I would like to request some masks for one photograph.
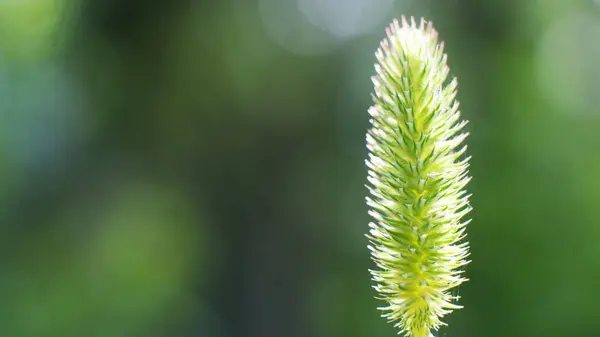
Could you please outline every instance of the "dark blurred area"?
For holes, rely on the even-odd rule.
[[[214,1],[188,0],[0,0],[0,336],[15,337],[192,337],[332,337],[395,336],[395,329],[380,318],[368,271],[372,266],[364,235],[367,229],[365,143],[375,50],[389,21],[404,14],[432,19],[446,45],[451,71],[459,80],[459,97],[464,117],[469,119],[473,217],[469,230],[473,261],[466,270],[470,281],[458,289],[465,308],[450,315],[438,337],[503,336],[598,336],[600,261],[600,132],[600,1],[584,0],[236,0]]]

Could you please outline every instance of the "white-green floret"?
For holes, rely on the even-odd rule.
[[[401,25],[396,19],[387,30],[387,37],[376,52],[377,62],[375,66],[373,105],[369,110],[371,126],[367,135],[369,157],[367,161],[370,196],[367,201],[373,221],[369,225],[369,248],[377,268],[371,271],[378,298],[387,302],[387,306],[380,308],[388,320],[395,323],[401,334],[408,337],[431,337],[444,323],[439,319],[461,306],[455,303],[458,298],[452,296],[451,290],[464,282],[463,268],[468,262],[469,248],[464,236],[467,223],[463,218],[470,210],[469,197],[464,189],[468,181],[468,158],[462,158],[467,146],[461,145],[468,134],[460,132],[467,122],[461,120],[456,99],[457,79],[448,80],[449,70],[443,48],[432,25],[422,20],[418,26],[412,18],[409,24],[403,16]]]

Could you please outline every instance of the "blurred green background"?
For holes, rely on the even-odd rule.
[[[600,217],[600,0],[181,0],[0,0],[0,337],[192,337],[393,337],[396,331],[380,317],[367,270],[372,267],[367,246],[365,142],[375,50],[391,18],[409,14],[432,19],[446,45],[451,70],[459,79],[459,100],[469,126],[474,219],[469,228],[473,262],[466,271],[471,281],[459,288],[465,308],[450,315],[439,337],[599,336]]]

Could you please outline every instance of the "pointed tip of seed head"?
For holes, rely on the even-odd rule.
[[[426,29],[429,30],[433,30],[433,25],[432,21],[429,21],[428,20]]]
[[[380,60],[383,58],[383,50],[382,48],[378,48],[375,52],[374,54],[377,59]]]
[[[432,21],[429,21],[426,26],[425,31],[430,34],[430,35],[436,39],[437,39],[438,35],[438,33],[436,29],[434,27]]]
[[[426,24],[428,28],[429,26],[428,20],[427,22],[423,17],[420,18],[419,29],[424,30],[425,30]]]
[[[376,75],[372,75],[374,76],[371,76],[371,80],[373,84],[373,85],[377,86],[379,84],[378,81],[378,77]],[[377,63],[375,66],[376,70],[378,67]]]
[[[394,17],[392,24],[389,26],[393,27],[391,28],[396,31],[400,29],[401,27],[399,21],[395,18]]]
[[[392,23],[386,28],[386,32],[388,39],[392,39],[393,37],[398,35],[401,31],[416,30],[420,31],[424,35],[436,42],[438,36],[437,32],[433,26],[432,22],[422,17],[417,20],[414,16],[408,17],[402,14],[400,21],[397,19],[393,19]]]
[[[405,15],[402,15],[401,19],[402,23],[402,27],[407,27],[409,25],[407,19]],[[397,24],[397,19],[396,22]]]
[[[380,46],[376,52],[376,57],[378,53],[381,56],[383,56],[384,52],[389,52],[390,48],[388,39],[384,39],[380,42]],[[389,38],[391,38],[393,33],[389,32],[389,26],[386,30],[387,33]]]
[[[394,32],[391,26],[386,28],[386,34],[388,38],[392,38],[394,33]]]

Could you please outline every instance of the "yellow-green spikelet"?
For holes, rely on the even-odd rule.
[[[460,133],[467,121],[461,121],[456,98],[457,79],[448,80],[448,69],[442,43],[438,43],[437,33],[431,25],[423,20],[417,25],[412,17],[410,24],[403,16],[401,25],[396,19],[387,30],[387,36],[376,53],[378,62],[375,66],[373,105],[369,110],[371,127],[366,135],[369,157],[367,161],[370,196],[367,201],[373,221],[369,226],[369,248],[377,268],[371,272],[379,298],[389,304],[382,308],[384,315],[407,337],[431,337],[444,323],[439,319],[461,306],[452,303],[458,298],[451,296],[451,289],[466,281],[461,268],[468,263],[468,244],[465,239],[465,229],[468,222],[461,219],[470,211],[469,198],[464,189],[469,180],[467,168],[469,158],[461,159],[467,147],[461,145],[468,133]]]

